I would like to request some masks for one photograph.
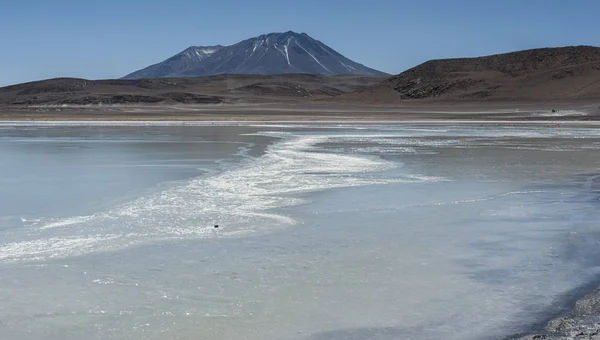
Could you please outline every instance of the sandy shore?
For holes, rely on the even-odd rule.
[[[402,122],[426,121],[431,122],[451,120],[456,121],[484,122],[493,121],[600,121],[600,108],[597,103],[579,102],[575,103],[473,103],[422,105],[415,104],[399,106],[358,106],[327,104],[227,104],[205,105],[140,105],[80,106],[0,107],[0,121],[203,121],[208,122],[221,121],[290,122],[294,121],[303,122],[371,122],[376,121],[389,122],[395,121]]]

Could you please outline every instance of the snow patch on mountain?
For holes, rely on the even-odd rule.
[[[296,45],[302,49],[324,69],[328,72],[331,73],[331,71],[322,64],[314,55],[309,52],[302,46],[296,41],[295,40]]]

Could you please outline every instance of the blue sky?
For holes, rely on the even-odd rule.
[[[389,73],[398,73],[429,59],[492,54],[537,47],[576,45],[600,45],[600,1],[594,0],[409,0],[303,0],[299,1],[271,0],[254,1],[250,0],[165,0],[2,0],[0,7],[0,85],[61,76],[80,77],[92,79],[120,77],[132,71],[163,60],[191,45],[229,44],[264,33],[290,30],[307,33],[356,61]]]

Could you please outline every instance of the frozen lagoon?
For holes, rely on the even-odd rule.
[[[40,339],[399,339],[476,339],[501,337],[527,330],[529,326],[563,309],[565,301],[579,288],[594,282],[598,273],[598,193],[595,181],[599,162],[600,130],[585,128],[512,127],[459,125],[254,125],[248,124],[183,126],[4,125],[0,130],[0,290],[0,338]]]

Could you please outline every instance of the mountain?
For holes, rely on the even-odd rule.
[[[175,55],[160,63],[158,63],[132,73],[124,77],[124,79],[132,79],[155,78],[167,77],[174,73],[194,67],[211,55],[223,48],[220,44],[215,46],[192,46]]]
[[[305,33],[297,33],[289,31],[284,33],[272,33],[245,40],[229,46],[191,47],[172,57],[162,62],[134,72],[125,76],[124,79],[158,78],[169,77],[191,77],[224,74],[278,74],[299,73],[329,75],[384,75],[385,73],[372,69],[351,60],[319,41],[312,38]]]
[[[433,60],[428,61],[375,85],[366,88],[346,97],[362,101],[381,102],[394,102],[415,100],[438,101],[522,100],[559,100],[600,99],[600,48],[588,46],[572,46],[568,47],[534,49],[482,57]]]

